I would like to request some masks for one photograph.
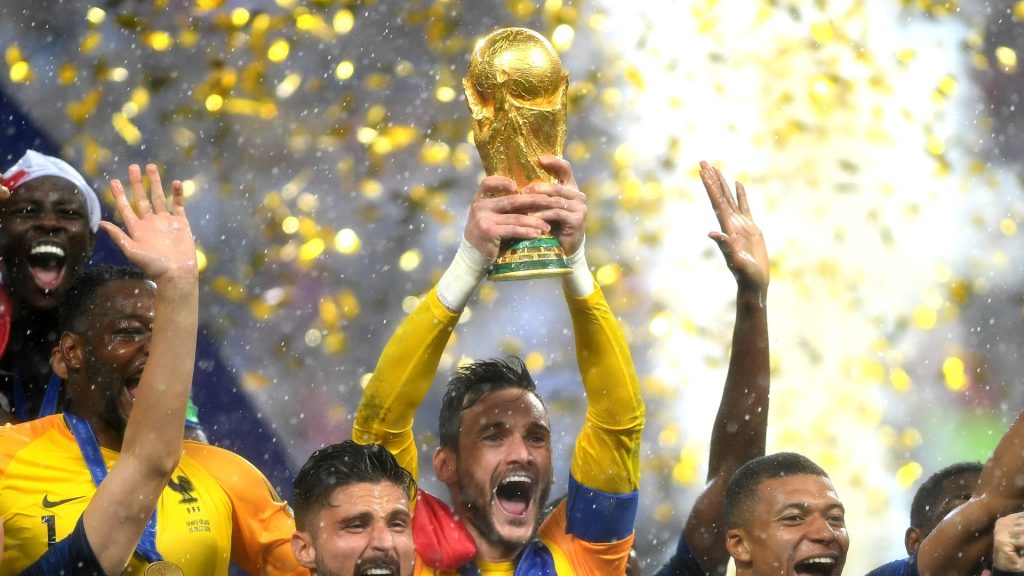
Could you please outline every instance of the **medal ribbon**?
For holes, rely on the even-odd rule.
[[[108,472],[97,441],[88,423],[83,419],[69,413],[65,413],[64,417],[70,428],[88,468],[94,484],[98,487],[105,478]],[[163,560],[156,547],[155,539],[156,533],[156,511],[154,510],[148,521],[139,544],[135,551],[150,563]]]
[[[52,415],[56,413],[60,393],[62,385],[61,379],[55,374],[51,374],[37,418],[40,418]],[[28,408],[28,403],[25,398],[22,388],[20,378],[15,375],[14,380],[15,412],[20,419],[24,422],[34,419],[30,416]]]

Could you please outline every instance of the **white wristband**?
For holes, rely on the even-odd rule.
[[[439,300],[449,311],[457,313],[462,312],[479,284],[491,268],[493,261],[479,252],[464,238],[451,264],[441,277],[437,286],[437,292]]]
[[[595,291],[595,281],[587,263],[585,255],[585,239],[574,254],[568,256],[572,269],[571,274],[563,277],[563,288],[568,295],[572,297],[581,298],[587,297]]]

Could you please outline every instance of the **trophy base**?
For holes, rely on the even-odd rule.
[[[557,239],[549,235],[544,235],[534,239],[512,241],[502,246],[502,250],[487,277],[493,281],[506,281],[561,276],[571,273],[571,266]]]

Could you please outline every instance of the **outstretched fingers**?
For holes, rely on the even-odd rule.
[[[152,207],[146,193],[142,179],[140,167],[136,164],[129,165],[129,182],[132,193],[132,200],[135,202],[139,217],[145,217],[153,212]]]
[[[146,164],[146,173],[149,180],[150,188],[151,203],[154,213],[161,213],[167,211],[167,206],[165,194],[157,167],[153,164]]]
[[[182,182],[179,180],[174,180],[171,185],[172,187],[172,213],[178,216],[185,217],[186,215],[184,205],[184,192]]]
[[[138,222],[138,218],[127,197],[122,182],[118,179],[113,179],[110,183],[110,190],[115,202],[115,207],[125,226],[129,231],[133,230]],[[103,228],[109,231],[107,227]]]

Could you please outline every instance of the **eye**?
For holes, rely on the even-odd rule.
[[[406,531],[409,527],[409,520],[405,518],[400,518],[389,521],[389,527],[392,531],[401,532]]]
[[[802,515],[794,513],[786,515],[780,518],[780,521],[788,525],[793,525],[801,523],[804,519]]]
[[[543,446],[547,445],[549,440],[548,436],[544,434],[537,433],[529,435],[527,439],[529,443],[538,446]]]
[[[500,434],[494,433],[488,433],[481,438],[481,440],[487,443],[499,443],[503,440]]]
[[[845,527],[845,519],[844,515],[840,514],[834,514],[829,516],[828,521],[832,524],[839,527]]]
[[[365,531],[367,527],[365,523],[360,521],[352,521],[344,524],[343,529],[346,532],[356,534],[361,533]]]
[[[72,208],[65,208],[58,211],[61,217],[65,219],[72,220],[78,220],[84,218],[84,214],[80,210]]]

